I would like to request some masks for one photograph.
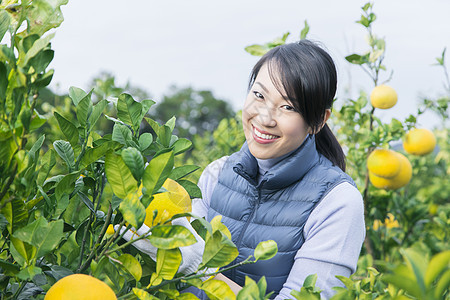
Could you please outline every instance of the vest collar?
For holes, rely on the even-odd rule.
[[[316,148],[314,135],[309,135],[302,144],[302,145],[285,158],[273,166],[263,177],[258,186],[257,180],[258,170],[258,164],[256,159],[250,152],[246,141],[233,162],[233,170],[238,174],[244,178],[251,184],[258,188],[266,190],[277,190],[288,186],[297,181],[301,180],[306,173],[319,161],[319,155]]]

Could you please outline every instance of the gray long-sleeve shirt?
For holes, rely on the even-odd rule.
[[[345,182],[338,185],[327,194],[312,212],[304,227],[304,243],[297,253],[292,268],[286,281],[276,300],[287,299],[296,299],[289,294],[293,290],[300,290],[305,278],[311,274],[318,274],[316,286],[323,289],[321,296],[326,299],[330,298],[334,293],[331,287],[344,285],[334,276],[339,275],[349,277],[356,269],[357,262],[365,235],[364,212],[363,202],[360,192],[350,184]],[[211,197],[218,180],[219,173],[228,157],[224,157],[213,162],[206,167],[199,180],[198,185],[202,192],[202,199],[194,199],[193,203],[192,212],[200,217],[206,217]],[[261,175],[267,170],[279,160],[258,161]]]

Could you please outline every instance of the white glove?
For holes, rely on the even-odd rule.
[[[204,241],[197,233],[186,218],[184,216],[183,218],[179,218],[172,221],[172,225],[180,225],[185,227],[193,234],[197,241],[195,244],[183,247],[179,247],[182,255],[182,263],[179,268],[178,272],[185,274],[189,274],[195,272],[202,261],[202,258],[205,245]],[[136,248],[142,252],[149,255],[152,259],[156,261],[157,248],[151,244],[151,242],[147,239],[141,239],[131,244]],[[126,231],[123,237],[128,241],[129,241],[143,235],[149,231],[149,227],[144,224],[135,232],[130,230]],[[210,269],[205,273],[213,272],[216,270]],[[121,228],[121,234],[125,230],[125,226]],[[118,225],[116,225],[114,230],[118,230]]]

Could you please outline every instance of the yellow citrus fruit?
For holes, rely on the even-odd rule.
[[[399,153],[395,153],[397,154],[400,160],[400,170],[398,174],[390,178],[385,178],[378,176],[373,173],[369,171],[369,178],[371,182],[374,186],[378,188],[395,190],[404,186],[409,182],[412,176],[412,167],[408,159],[403,155]]]
[[[426,129],[411,129],[406,135],[403,143],[403,147],[406,152],[411,154],[418,155],[425,155],[432,152],[436,145],[436,139],[434,135],[430,130]]]
[[[392,107],[397,103],[397,99],[398,99],[396,91],[391,87],[386,85],[379,85],[374,88],[371,93],[370,97],[372,106],[376,108],[384,109],[388,109]]]
[[[370,172],[380,177],[390,178],[398,174],[400,170],[400,160],[398,157],[396,152],[391,150],[385,149],[375,149],[369,156],[367,162],[367,166]]]
[[[109,224],[108,229],[107,227],[106,234],[109,235],[113,235],[115,231],[114,232],[114,228],[112,224]]]
[[[190,197],[188,193],[180,184],[173,180],[168,178],[164,183],[163,186],[167,191],[165,192],[153,195],[154,197],[150,204],[146,209],[146,217],[144,223],[149,227],[162,222],[166,221],[174,215],[180,213],[190,212],[192,210]],[[154,209],[158,211],[156,218],[153,221],[153,213]]]
[[[65,277],[56,282],[48,291],[44,299],[47,300],[77,300],[81,299],[86,300],[117,300],[116,296],[112,289],[104,282],[94,277],[83,274],[74,274]]]

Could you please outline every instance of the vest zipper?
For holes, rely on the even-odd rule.
[[[243,236],[251,221],[256,211],[259,207],[261,202],[261,188],[266,181],[267,180],[263,180],[260,184],[258,189],[258,197],[255,205],[252,210],[250,215],[243,227],[243,228],[236,242],[236,246],[239,250],[239,247],[242,241],[243,237]],[[235,280],[236,272],[236,268],[234,268],[233,267],[231,276],[233,281]]]

